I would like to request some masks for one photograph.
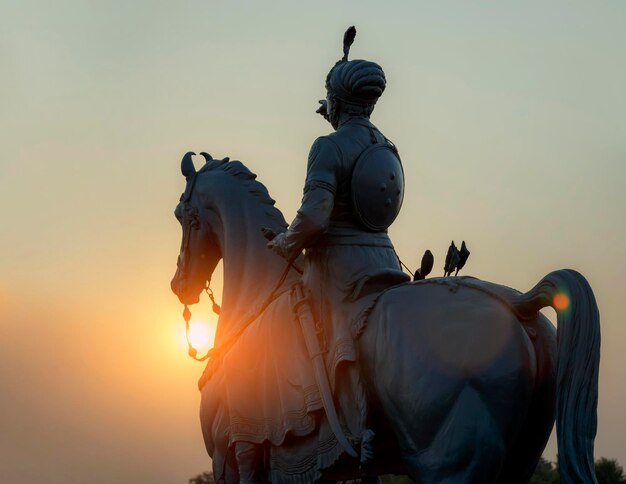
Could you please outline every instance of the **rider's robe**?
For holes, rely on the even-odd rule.
[[[367,419],[365,396],[356,364],[357,356],[356,340],[365,323],[365,310],[384,287],[408,280],[401,270],[398,258],[386,231],[372,232],[363,226],[353,206],[351,195],[351,179],[356,160],[362,152],[374,143],[382,143],[387,140],[367,118],[353,118],[340,126],[335,133],[318,138],[314,143],[309,154],[306,180],[301,208],[285,236],[285,247],[289,255],[294,255],[305,249],[305,263],[303,281],[311,296],[314,313],[324,329],[327,369],[345,431],[357,444]],[[343,452],[328,429],[319,434],[319,445],[328,460],[335,459]],[[288,447],[283,456],[288,458]]]
[[[354,382],[348,382],[356,376],[337,371],[342,362],[355,362],[357,357],[355,340],[362,328],[363,321],[361,310],[369,304],[380,286],[368,287],[367,281],[378,275],[387,274],[394,283],[404,278],[395,251],[386,231],[373,232],[363,226],[353,206],[351,194],[352,173],[358,156],[372,144],[386,142],[385,138],[370,121],[364,118],[353,118],[340,126],[336,132],[317,139],[310,152],[302,206],[286,234],[286,247],[294,254],[305,248],[305,267],[303,279],[305,286],[311,294],[316,316],[323,324],[327,346],[326,360],[332,387],[340,401],[342,413],[352,436],[358,439],[361,428],[354,411],[364,411],[359,393],[355,388],[346,389],[336,388],[344,378],[347,387],[354,387]],[[343,402],[341,397],[346,397],[349,402]]]

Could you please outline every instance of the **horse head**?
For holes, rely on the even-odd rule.
[[[198,201],[198,192],[194,189],[200,172],[196,172],[192,159],[193,152],[188,152],[183,158],[181,164],[181,170],[186,179],[186,188],[174,212],[177,219],[181,223],[183,233],[180,252],[178,257],[176,272],[171,282],[172,291],[177,295],[181,303],[189,305],[197,303],[201,292],[206,288],[216,267],[222,256],[219,242],[211,222],[215,220],[215,215]],[[205,158],[208,164],[212,157],[206,153],[201,153]]]
[[[215,343],[218,347],[220,342],[241,330],[250,318],[250,313],[255,311],[281,279],[281,275],[287,266],[286,261],[268,249],[260,228],[266,227],[277,233],[284,231],[287,225],[281,213],[276,207],[266,188],[242,162],[228,159],[213,159],[208,153],[199,153],[205,157],[205,164],[197,172],[192,161],[193,152],[188,152],[182,159],[181,170],[186,180],[186,188],[174,213],[181,224],[183,234],[176,272],[170,286],[184,305],[198,304],[202,291],[207,287],[220,260],[224,262],[222,299]],[[299,275],[293,268],[284,280],[285,288],[299,279]]]

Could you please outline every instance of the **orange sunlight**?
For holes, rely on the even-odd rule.
[[[216,329],[216,322],[200,317],[195,319],[193,316],[190,322],[189,337],[189,341],[193,347],[197,350],[199,356],[207,352],[213,345]],[[178,327],[178,338],[180,346],[186,351],[187,343],[185,332],[185,325],[181,317],[181,321]]]
[[[562,293],[557,293],[554,298],[553,303],[555,309],[561,311],[567,309],[569,305],[569,298],[566,294]]]

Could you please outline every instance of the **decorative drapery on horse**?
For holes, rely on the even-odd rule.
[[[405,473],[418,482],[527,482],[544,448],[556,417],[560,469],[563,482],[596,482],[593,467],[593,443],[595,435],[600,334],[598,310],[591,289],[583,277],[573,270],[560,270],[547,275],[528,293],[467,277],[434,278],[391,286],[379,293],[360,321],[355,336],[368,411],[368,426],[374,431],[373,452],[361,470],[359,460],[348,457],[328,426],[302,334],[291,307],[291,290],[301,275],[293,267],[285,274],[286,261],[269,251],[259,229],[265,227],[280,233],[287,225],[265,188],[241,162],[211,159],[196,173],[189,153],[182,165],[189,184],[175,213],[183,225],[183,240],[172,288],[184,304],[197,303],[219,260],[224,261],[224,292],[213,354],[201,379],[201,423],[207,450],[213,459],[214,475],[226,482],[239,482],[232,444],[237,438],[262,443],[264,454],[262,475],[273,482],[312,482],[317,479],[358,478],[363,470],[370,474]],[[558,345],[555,329],[538,309],[553,305],[558,315]]]

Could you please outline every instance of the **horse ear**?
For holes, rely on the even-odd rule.
[[[225,162],[229,162],[230,158],[228,157],[226,157],[221,161]]]
[[[205,159],[205,163],[207,163],[211,160],[213,160],[212,156],[209,154],[205,152],[201,152],[200,155],[202,155]]]
[[[193,152],[187,152],[184,156],[181,162],[181,171],[187,180],[196,173],[195,167],[192,160],[192,156],[196,154]]]

